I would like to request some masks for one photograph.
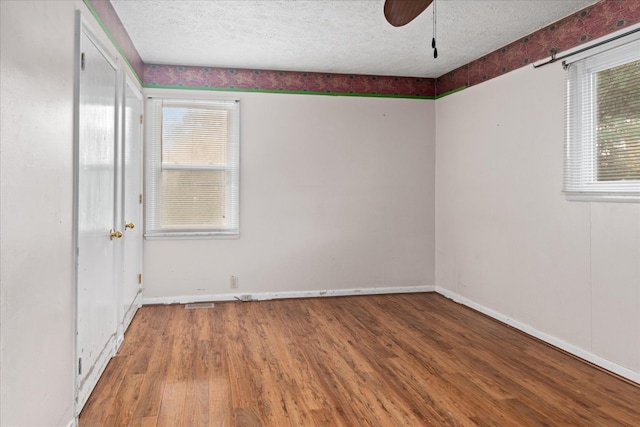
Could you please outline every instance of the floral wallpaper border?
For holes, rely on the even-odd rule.
[[[96,18],[106,33],[123,56],[140,81],[142,82],[144,63],[116,12],[109,0],[84,0],[84,2],[92,13]]]
[[[374,76],[365,75],[261,70],[163,65],[147,65],[144,68],[143,80],[146,87],[173,87],[212,90],[255,91],[269,92],[358,96],[404,97],[433,99],[435,95],[435,79],[406,77]]]
[[[551,49],[561,52],[640,22],[640,0],[603,0],[547,26],[512,43],[439,77],[436,82],[437,95],[441,96],[457,89],[475,85],[551,56]]]
[[[128,60],[144,87],[161,87],[219,91],[250,91],[276,93],[289,93],[434,99],[465,88],[478,84],[550,56],[551,49],[561,52],[623,28],[640,22],[640,0],[602,0],[565,18],[435,79],[429,78],[401,77],[291,71],[257,70],[226,68],[147,64],[143,62],[109,0],[84,0],[118,48]]]

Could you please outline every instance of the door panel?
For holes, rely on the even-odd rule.
[[[77,380],[78,408],[82,407],[109,359],[114,354],[117,325],[117,312],[115,280],[116,263],[115,250],[118,238],[110,239],[110,230],[115,228],[115,178],[116,100],[117,68],[105,57],[83,28],[80,35],[80,50],[83,64],[79,72],[78,112],[77,173],[77,335],[78,376]]]
[[[137,307],[136,297],[139,295],[141,287],[138,278],[142,271],[142,206],[141,202],[142,186],[142,126],[141,119],[143,102],[141,94],[128,80],[125,85],[124,98],[124,217],[124,266],[123,297],[124,312],[123,321],[123,331],[126,329]]]

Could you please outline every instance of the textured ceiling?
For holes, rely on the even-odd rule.
[[[433,4],[415,20],[405,26],[396,28],[387,23],[383,14],[384,0],[157,0],[110,0],[145,63],[359,74],[428,77],[437,77],[598,1],[591,0],[436,0],[438,58],[434,60],[431,47]]]

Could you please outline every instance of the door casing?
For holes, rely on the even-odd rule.
[[[136,233],[125,234],[125,213],[132,211],[125,195],[127,180],[135,186],[135,176],[140,181],[136,184],[141,188],[142,172],[141,152],[132,162],[125,158],[127,149],[142,151],[142,130],[139,117],[133,122],[138,132],[136,136],[130,138],[127,132],[135,127],[125,123],[126,106],[138,99],[141,110],[142,92],[122,68],[113,47],[110,52],[105,46],[110,46],[104,35],[100,40],[87,20],[77,10],[75,33],[74,140],[74,205],[73,232],[74,270],[76,286],[75,299],[75,378],[74,383],[75,413],[77,417],[111,357],[115,355],[128,325],[140,304],[141,296],[136,272],[135,283],[126,288],[125,284],[131,268],[125,271],[124,259],[134,259],[135,270],[142,271],[142,240],[141,205],[137,197],[135,206],[140,218]],[[110,239],[110,230],[122,232],[124,237]],[[91,84],[96,87],[93,95],[90,89]]]

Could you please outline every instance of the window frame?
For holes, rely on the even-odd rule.
[[[588,60],[603,54],[608,54],[615,49],[621,52],[637,49],[640,53],[640,34],[634,34],[602,47],[581,55],[577,55],[570,61],[565,61],[566,75],[566,97],[567,105],[565,149],[565,179],[563,191],[568,200],[585,201],[640,202],[640,180],[618,181],[597,181],[598,172],[597,137],[595,131],[597,124],[597,91],[596,74],[640,59],[639,53],[637,59],[625,60],[622,54],[602,64],[591,65]],[[585,97],[591,108],[583,108]]]
[[[240,230],[240,201],[240,100],[236,98],[173,97],[164,95],[150,95],[146,96],[145,111],[147,133],[145,137],[147,153],[145,157],[145,190],[146,194],[145,213],[145,240],[162,239],[239,238]],[[163,120],[165,107],[192,108],[199,106],[217,110],[225,110],[229,112],[229,137],[227,143],[228,158],[226,163],[210,165],[194,163],[177,164],[165,162],[162,155]],[[214,227],[187,225],[170,225],[162,224],[161,211],[163,205],[162,172],[172,170],[181,171],[223,171],[230,176],[229,184],[225,186],[225,201],[225,217],[230,218],[228,227]]]

